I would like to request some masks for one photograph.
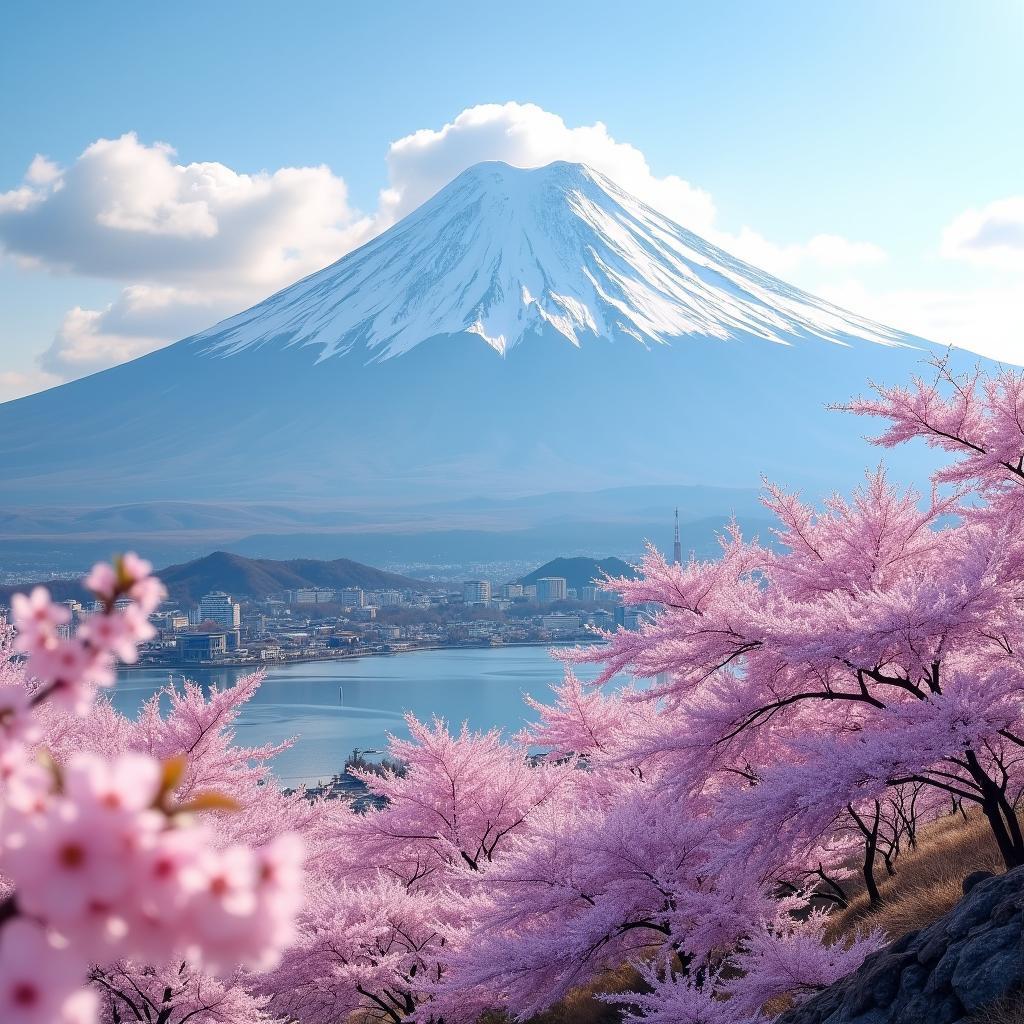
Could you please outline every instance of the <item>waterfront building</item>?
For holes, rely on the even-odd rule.
[[[537,600],[542,604],[565,600],[567,596],[567,580],[562,577],[546,577],[537,580],[536,587]]]
[[[629,606],[621,605],[615,608],[615,624],[632,631],[638,630],[643,623],[650,622],[657,612],[659,605],[652,603],[645,603],[635,606]]]
[[[176,639],[176,646],[178,657],[183,664],[192,664],[213,661],[226,656],[228,652],[228,632],[217,632],[180,634]]]
[[[542,625],[544,629],[552,633],[577,633],[581,627],[581,621],[578,615],[566,613],[554,613],[542,616]]]
[[[468,606],[486,606],[490,604],[491,598],[491,585],[489,581],[483,580],[464,581],[462,594],[464,604]]]
[[[201,599],[199,609],[199,622],[215,622],[226,630],[237,629],[240,625],[240,608],[237,602],[225,592],[217,591],[206,595]]]

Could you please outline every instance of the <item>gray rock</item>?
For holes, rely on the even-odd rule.
[[[964,895],[970,892],[978,883],[994,876],[992,871],[978,870],[967,875],[964,879],[962,884],[962,888]]]
[[[783,1014],[776,1024],[956,1024],[967,1020],[975,1011],[1024,988],[1024,867],[999,876],[977,871],[964,880],[964,899],[947,915],[927,928],[903,937],[865,960],[860,969],[801,1005]]]

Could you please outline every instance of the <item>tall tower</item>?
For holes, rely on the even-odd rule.
[[[673,563],[677,565],[681,565],[681,545],[679,527],[679,520],[678,507],[675,510],[674,534],[673,553]]]

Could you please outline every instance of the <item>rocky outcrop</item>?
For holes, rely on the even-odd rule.
[[[776,1024],[953,1024],[970,1020],[976,1011],[1024,988],[1024,868],[1018,868],[1002,876],[986,877],[978,872],[964,880],[965,898],[947,915],[929,927],[905,935],[891,945],[867,958],[860,969],[800,1006],[782,1015]]]

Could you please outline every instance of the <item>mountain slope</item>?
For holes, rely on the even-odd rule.
[[[794,336],[812,336],[844,345],[851,336],[886,345],[909,343],[907,336],[848,313],[742,263],[630,196],[606,177],[585,166],[560,162],[529,171],[492,161],[469,169],[396,227],[335,264],[194,338],[194,344],[211,352],[233,354],[274,341],[313,348],[321,360],[363,347],[377,359],[402,354],[430,337],[468,332],[479,336],[499,353],[507,353],[530,332],[549,328],[576,346],[588,337],[623,338],[650,345],[693,334],[723,340],[744,335],[786,344]]]
[[[0,407],[0,472],[7,505],[111,505],[119,503],[340,500],[359,510],[474,497],[659,484],[757,487],[762,473],[819,492],[842,484],[876,459],[853,424],[823,408],[862,389],[867,379],[903,380],[931,350],[929,344],[838,309],[734,259],[646,207],[593,171],[562,163],[529,172],[488,163],[470,169],[403,221],[341,261],[199,335],[109,371]],[[890,460],[903,475],[922,477],[920,454],[899,451]]]
[[[422,582],[345,559],[326,561],[299,559],[280,561],[265,559],[250,559],[240,555],[219,551],[198,560],[166,568],[159,573],[171,597],[180,601],[194,602],[211,591],[222,590],[236,596],[260,598],[289,589],[316,587],[333,589],[351,587],[370,589],[425,589]]]

